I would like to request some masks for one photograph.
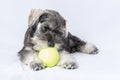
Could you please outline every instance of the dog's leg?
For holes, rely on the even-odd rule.
[[[30,48],[31,47],[26,47],[24,48],[18,53],[20,60],[23,64],[28,65],[32,70],[37,71],[45,68],[45,67],[40,61],[39,59],[38,61],[38,56],[37,58],[38,53]]]
[[[68,35],[68,40],[69,44],[68,42],[70,48],[70,52],[80,52],[90,54],[97,54],[98,52],[98,50],[96,46],[87,42],[84,41],[75,36],[73,36],[70,32]]]
[[[83,53],[92,54],[97,54],[98,52],[98,50],[96,46],[90,43],[85,43],[87,44],[80,46],[82,45],[77,46],[79,47],[78,50],[79,51]]]
[[[60,60],[57,66],[61,67],[65,69],[76,69],[77,67],[76,61],[74,59],[71,55],[72,54],[67,53],[69,52],[64,51],[60,51]]]

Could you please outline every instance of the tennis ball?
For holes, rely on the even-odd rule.
[[[41,50],[40,51],[38,55],[39,60],[41,60],[45,66],[49,67],[53,67],[54,66],[58,63],[59,59],[59,54],[56,48],[52,47],[49,47],[45,48]]]

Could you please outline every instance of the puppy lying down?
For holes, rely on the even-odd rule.
[[[73,35],[69,32],[67,32],[66,27],[66,22],[64,18],[56,11],[52,10],[44,10],[38,9],[35,9],[31,10],[28,21],[28,28],[25,34],[24,44],[23,48],[19,51],[18,55],[20,60],[23,64],[28,65],[32,70],[36,71],[44,69],[47,66],[44,66],[42,62],[39,61],[37,56],[40,49],[47,46],[52,47],[56,47],[58,49],[60,56],[60,62],[56,65],[65,69],[76,69],[78,67],[76,63],[75,59],[72,58],[71,53],[79,52],[89,54],[96,54],[98,53],[98,49],[93,45],[84,41],[77,37]]]

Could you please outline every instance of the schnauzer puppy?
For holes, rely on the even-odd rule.
[[[37,71],[45,68],[47,66],[44,66],[42,62],[39,60],[38,59],[38,52],[44,47],[48,46],[52,47],[56,47],[58,50],[60,55],[60,59],[57,65],[58,66],[59,66],[66,69],[76,69],[78,67],[75,60],[71,55],[71,53],[79,52],[83,53],[92,54],[96,54],[98,53],[98,49],[93,45],[86,42],[73,35],[69,32],[67,32],[66,27],[66,22],[64,18],[57,12],[53,10],[46,10],[34,9],[32,10],[31,10],[28,21],[28,26],[29,26],[27,30],[25,35],[24,44],[23,48],[19,51],[18,55],[20,59],[20,61],[26,65],[28,65],[32,70]]]

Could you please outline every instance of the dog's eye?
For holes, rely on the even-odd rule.
[[[46,32],[46,31],[50,30],[49,25],[45,25],[41,27],[42,32]]]
[[[59,35],[62,35],[62,32],[58,32]]]
[[[61,36],[62,34],[62,32],[58,31],[54,31],[57,35]]]
[[[46,31],[51,29],[49,27],[48,25],[47,25],[45,25],[44,28]]]

